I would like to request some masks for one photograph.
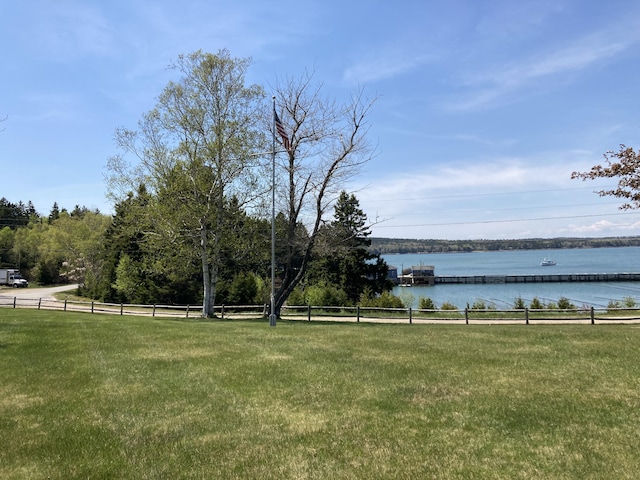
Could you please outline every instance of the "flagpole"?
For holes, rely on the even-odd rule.
[[[273,108],[273,127],[272,150],[272,204],[271,227],[271,287],[270,306],[269,327],[276,327],[275,300],[275,168],[276,146],[276,121],[275,96],[272,96]]]

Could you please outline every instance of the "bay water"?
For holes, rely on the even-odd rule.
[[[563,249],[551,250],[525,250],[459,253],[387,254],[382,256],[388,264],[397,268],[399,273],[404,268],[420,265],[434,266],[436,276],[492,275],[575,274],[611,273],[640,273],[640,247],[618,247],[614,248]],[[395,287],[393,293],[404,298],[417,308],[420,298],[431,298],[438,308],[446,301],[461,309],[478,302],[501,309],[512,308],[516,299],[521,298],[528,306],[535,296],[544,303],[557,303],[560,298],[565,297],[578,307],[605,307],[612,301],[625,302],[631,299],[640,306],[640,282],[547,282],[543,283],[489,284],[440,284],[432,286]],[[541,266],[540,262],[546,258],[556,261],[555,266]]]

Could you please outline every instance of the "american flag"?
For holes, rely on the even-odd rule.
[[[282,138],[282,142],[284,147],[287,151],[290,151],[290,142],[285,129],[277,114],[274,109],[274,111],[275,124],[277,132],[280,136]]]

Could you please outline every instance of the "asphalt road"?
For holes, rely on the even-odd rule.
[[[43,287],[11,288],[6,288],[0,289],[0,296],[23,299],[37,299],[52,300],[54,299],[53,294],[64,291],[76,289],[79,286],[76,284],[62,286],[42,288]]]

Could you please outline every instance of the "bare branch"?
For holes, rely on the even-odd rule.
[[[304,275],[320,228],[347,179],[357,174],[362,166],[372,158],[373,152],[368,142],[368,116],[376,99],[365,99],[364,89],[359,89],[345,105],[339,105],[324,98],[321,93],[322,85],[313,83],[313,75],[306,72],[299,79],[286,79],[275,88],[276,102],[282,112],[279,116],[290,136],[291,149],[287,154],[286,161],[281,163],[279,185],[287,186],[280,191],[279,201],[288,221],[285,258],[278,262],[284,266],[281,286],[276,295],[276,311],[278,311],[290,293]],[[299,238],[299,225],[306,225],[306,235],[304,239]]]

